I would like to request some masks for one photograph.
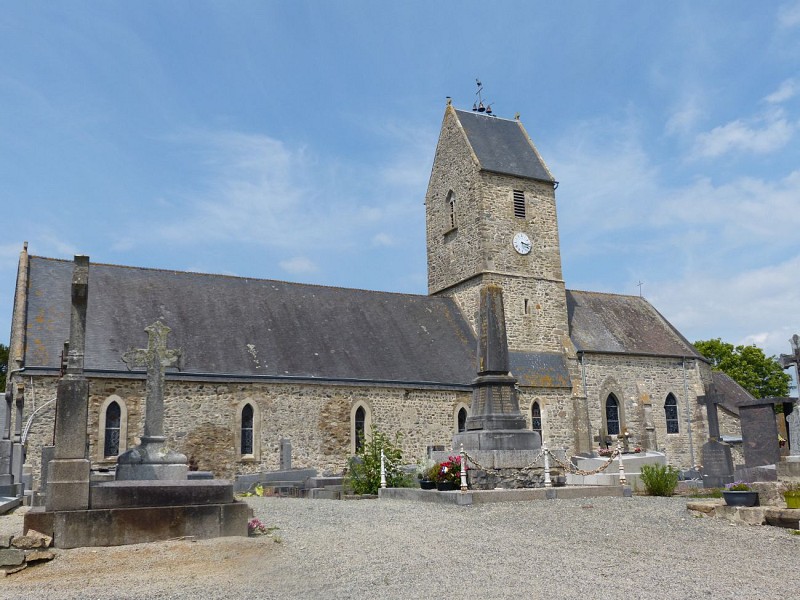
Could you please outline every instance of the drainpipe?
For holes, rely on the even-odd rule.
[[[686,357],[682,357],[683,378],[684,386],[684,394],[686,409],[687,430],[689,442],[690,461],[691,463],[690,467],[693,471],[695,468],[695,462],[691,421],[691,415],[689,402],[688,385],[686,369]]]

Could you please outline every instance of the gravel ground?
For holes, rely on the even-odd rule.
[[[214,598],[489,598],[684,599],[689,598],[800,599],[795,570],[800,559],[800,537],[785,529],[730,524],[723,520],[696,517],[685,510],[686,499],[637,497],[520,502],[463,507],[383,500],[341,501],[253,498],[247,500],[263,523],[278,528],[271,536],[196,541],[178,541],[120,547],[61,550],[55,560],[0,579],[0,598]],[[20,515],[0,516],[0,533],[21,533]]]

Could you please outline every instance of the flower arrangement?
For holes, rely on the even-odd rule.
[[[461,469],[461,456],[449,456],[447,461],[442,462],[438,466],[439,468],[436,480],[438,482],[449,482],[460,485]]]
[[[725,489],[727,491],[751,491],[751,487],[747,483],[743,481],[737,481],[730,483],[726,484]]]
[[[614,451],[614,449],[610,448],[606,448],[600,447],[597,452],[599,456],[604,457],[608,457],[612,455]]]
[[[261,535],[268,533],[268,528],[257,518],[252,518],[248,523],[248,534],[252,536]]]

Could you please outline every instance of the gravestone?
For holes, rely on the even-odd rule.
[[[789,455],[794,460],[800,460],[800,403],[794,402],[792,411],[786,419],[788,428],[788,434],[790,446],[790,451]]]
[[[745,465],[747,469],[768,465],[776,464],[780,459],[780,451],[778,441],[778,434],[773,402],[765,401],[757,404],[755,403],[739,406]]]
[[[53,537],[55,547],[64,548],[134,544],[190,536],[201,538],[247,535],[250,510],[246,504],[235,500],[232,482],[212,480],[186,480],[186,458],[165,448],[163,430],[163,400],[164,368],[174,363],[178,352],[166,349],[167,327],[158,322],[147,329],[150,336],[149,349],[129,352],[125,358],[131,365],[146,364],[148,368],[148,402],[143,442],[118,470],[129,476],[127,480],[90,482],[89,471],[87,422],[88,406],[88,383],[83,374],[83,365],[89,268],[88,257],[77,257],[73,276],[70,339],[66,368],[58,383],[53,457],[44,471],[47,482],[45,505],[32,507],[24,516],[24,532],[33,529]]]
[[[65,374],[58,380],[57,390],[53,458],[48,465],[48,479],[46,491],[46,506],[48,511],[70,511],[83,510],[89,508],[90,462],[88,458],[88,440],[87,429],[89,384],[84,375],[84,357],[86,333],[86,317],[88,297],[89,261],[88,256],[76,256],[72,279],[69,346]]]
[[[800,402],[795,398],[792,411],[787,418],[790,449],[788,460],[793,462],[800,461]],[[780,355],[779,360],[784,370],[794,366],[799,391],[800,389],[800,336],[794,334],[790,341],[793,353],[790,355]]]
[[[703,465],[702,481],[705,488],[720,487],[733,481],[734,468],[730,446],[720,440],[720,434],[717,404],[722,398],[715,386],[710,385],[704,397],[698,397],[698,400],[706,405],[709,428],[709,439],[702,447],[701,452]]]
[[[127,451],[117,458],[116,480],[187,480],[188,464],[186,456],[167,448],[163,429],[165,368],[176,366],[180,357],[180,350],[167,349],[166,338],[171,329],[159,321],[145,328],[148,335],[148,348],[132,350],[122,356],[129,369],[143,365],[147,370],[145,418],[144,434],[141,439],[141,444]]]
[[[290,440],[286,438],[281,438],[280,443],[280,459],[279,463],[281,471],[290,470],[292,462],[292,448]]]

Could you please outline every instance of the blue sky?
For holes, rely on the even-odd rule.
[[[568,288],[632,294],[642,293],[691,340],[719,337],[734,343],[755,343],[771,354],[789,351],[788,338],[800,330],[800,2],[399,2],[0,2],[0,196],[4,234],[0,240],[0,341],[8,341],[18,253],[27,239],[31,254],[68,259],[81,252],[97,262],[217,273],[413,293],[426,293],[424,196],[447,95],[459,108],[471,108],[478,76],[496,114],[510,118],[517,112],[560,185],[557,192],[564,275]]]

